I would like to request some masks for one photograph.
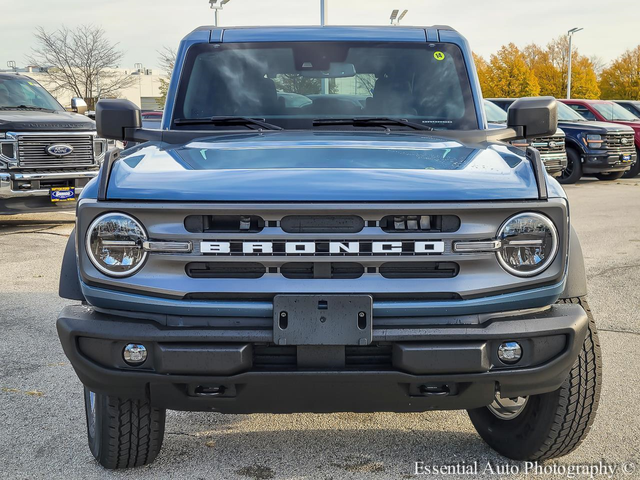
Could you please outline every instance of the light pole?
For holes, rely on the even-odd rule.
[[[16,64],[16,62],[14,61],[8,61],[7,63],[7,67],[11,68],[14,72],[17,71]]]
[[[328,20],[328,0],[320,0],[320,7],[321,9],[320,14],[321,26],[324,27]],[[329,86],[328,79],[324,78],[321,81],[321,93],[325,96],[329,90]]]
[[[139,84],[140,108],[141,107],[142,109],[142,93],[141,78],[144,68],[142,63],[134,63],[134,68],[138,70]]]
[[[399,16],[399,9],[393,9],[390,16],[390,21],[391,25],[399,25],[400,21],[405,17],[409,10],[405,9]]]
[[[576,27],[568,31],[569,42],[568,65],[568,72],[567,95],[567,99],[571,99],[571,85],[572,63],[572,35],[577,32],[584,29]]]
[[[209,0],[210,6],[210,8],[214,10],[215,17],[214,24],[217,27],[219,24],[219,11],[223,9],[223,6],[229,2],[231,0]],[[219,4],[217,3],[220,2]]]

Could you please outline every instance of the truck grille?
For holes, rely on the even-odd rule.
[[[531,146],[535,148],[539,151],[541,155],[550,154],[565,153],[565,138],[564,134],[557,134],[552,136],[547,137],[535,138],[532,142]]]
[[[610,152],[615,153],[634,153],[634,133],[613,133],[602,136],[604,141],[603,146],[605,148]]]
[[[44,169],[57,168],[68,168],[87,167],[96,165],[94,154],[94,138],[91,134],[83,135],[18,135],[18,163],[21,168],[39,168]],[[72,152],[63,156],[56,156],[49,153],[48,148],[57,144],[67,145],[73,148]]]

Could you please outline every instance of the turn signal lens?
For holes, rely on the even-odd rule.
[[[132,217],[122,213],[108,213],[97,218],[89,227],[86,238],[86,247],[87,253],[93,265],[104,274],[115,277],[123,277],[131,275],[141,268],[146,258],[147,254],[143,247],[143,242],[147,240],[147,235],[142,225]]]
[[[497,238],[501,243],[501,248],[497,253],[498,260],[504,269],[514,275],[524,277],[534,276],[543,272],[553,261],[558,251],[558,236],[556,228],[552,221],[546,216],[536,213],[522,213],[512,217],[505,222],[498,232]]]

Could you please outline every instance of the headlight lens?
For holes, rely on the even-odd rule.
[[[104,274],[116,277],[122,277],[132,275],[144,264],[147,254],[143,247],[143,242],[147,240],[147,235],[142,225],[131,216],[119,213],[109,213],[96,218],[88,229],[86,240],[86,247],[89,258],[95,267]]]
[[[558,235],[554,223],[547,217],[537,213],[522,213],[512,217],[503,224],[498,233],[497,237],[501,242],[501,247],[497,254],[498,260],[505,270],[514,275],[525,277],[534,276],[544,271],[553,261],[558,251]]]
[[[597,134],[587,134],[586,138],[588,145],[592,148],[601,148],[603,143],[603,140],[601,135]]]

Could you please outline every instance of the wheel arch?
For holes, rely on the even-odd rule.
[[[76,247],[76,232],[74,228],[69,238],[64,252],[60,275],[59,288],[59,296],[68,300],[86,301],[81,289],[79,277]]]
[[[569,248],[568,271],[565,287],[560,297],[562,299],[587,296],[587,280],[583,254],[579,238],[572,225],[570,229]]]

